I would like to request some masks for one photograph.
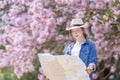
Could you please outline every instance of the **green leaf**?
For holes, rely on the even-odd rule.
[[[0,49],[6,50],[5,46],[1,45],[0,44]]]
[[[0,80],[18,80],[16,76],[13,71],[13,67],[6,67],[2,69],[1,70]]]

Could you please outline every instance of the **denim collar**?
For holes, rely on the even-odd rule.
[[[84,45],[85,44],[89,44],[90,42],[87,38],[83,44]],[[75,45],[75,42],[74,43]]]
[[[90,43],[90,42],[87,38],[84,43],[81,45],[85,45]],[[73,47],[73,45],[77,42],[73,41],[75,42],[71,43],[71,47]]]
[[[90,42],[87,38],[83,44],[89,44]]]

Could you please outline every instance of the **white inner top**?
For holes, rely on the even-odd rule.
[[[79,53],[81,49],[81,45],[83,45],[78,42],[76,42],[73,47],[71,53],[72,56],[79,56]]]

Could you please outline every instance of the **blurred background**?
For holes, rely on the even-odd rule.
[[[119,80],[120,78],[120,65],[119,67],[120,61],[120,0],[0,0],[0,80],[40,80],[40,73],[39,71],[40,65],[37,54],[40,53],[50,53],[56,55],[60,55],[64,54],[64,48],[72,41],[72,37],[68,34],[70,33],[66,31],[65,30],[66,27],[70,26],[70,23],[71,19],[76,18],[81,18],[84,20],[85,24],[87,27],[86,31],[88,38],[95,42],[97,49],[97,53],[99,62],[96,73],[95,71],[93,75],[94,80]]]

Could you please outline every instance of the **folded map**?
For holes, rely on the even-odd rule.
[[[89,76],[86,71],[86,67],[82,60],[78,57],[76,56],[62,55],[58,55],[42,54],[38,54],[40,62],[42,68],[44,73],[49,80],[90,80]]]

